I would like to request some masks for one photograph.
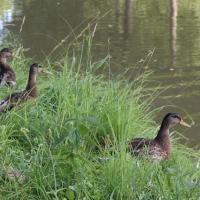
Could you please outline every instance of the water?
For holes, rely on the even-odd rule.
[[[133,67],[151,51],[155,51],[148,65],[142,66],[143,70],[149,69],[153,71],[150,88],[159,86],[164,89],[151,108],[167,105],[156,120],[161,121],[160,116],[169,111],[176,111],[181,113],[185,116],[187,121],[191,122],[189,114],[196,123],[191,129],[179,129],[185,136],[189,138],[187,142],[189,146],[200,145],[200,136],[199,132],[200,124],[200,108],[199,104],[200,98],[200,81],[199,77],[200,73],[200,2],[197,0],[147,0],[86,0],[9,0],[2,0],[0,7],[0,41],[7,37],[9,32],[13,33],[19,36],[25,48],[30,48],[29,54],[37,59],[41,59],[51,51],[56,45],[59,42],[68,35],[78,26],[83,27],[97,15],[102,16],[106,13],[108,13],[99,20],[94,43],[95,44],[94,53],[97,57],[103,58],[107,53],[109,48],[112,58],[112,67],[115,73],[120,73],[126,67]],[[24,24],[21,22],[25,19]]]

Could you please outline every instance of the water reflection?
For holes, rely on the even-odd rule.
[[[177,43],[177,21],[178,9],[177,0],[171,0],[171,40],[172,56],[172,67],[176,66],[176,60],[177,46],[176,41]]]
[[[2,41],[5,37],[5,36],[8,32],[8,31],[5,27],[5,26],[13,21],[13,6],[10,1],[1,1],[0,12],[0,45]]]
[[[164,92],[162,93],[154,104],[155,107],[166,105],[176,105],[176,108],[169,108],[164,111],[173,110],[177,110],[183,112],[183,108],[191,113],[197,124],[200,124],[199,90],[200,82],[200,1],[196,0],[170,0],[166,1],[154,0],[88,0],[28,0],[14,0],[12,5],[15,7],[9,7],[4,9],[0,9],[0,33],[4,35],[5,28],[5,23],[14,23],[16,26],[8,26],[7,30],[18,35],[24,15],[26,18],[21,35],[22,42],[25,48],[31,48],[30,55],[35,56],[39,59],[50,52],[56,45],[59,42],[68,35],[78,26],[84,21],[84,23],[73,33],[76,34],[92,19],[100,13],[101,16],[110,10],[110,12],[99,21],[94,43],[94,52],[95,56],[102,57],[106,56],[108,48],[108,40],[110,40],[110,52],[112,56],[112,65],[115,73],[120,73],[127,66],[135,67],[137,62],[143,58],[150,50],[155,49],[153,59],[146,65],[138,65],[141,67],[147,67],[155,72],[152,77],[152,82],[149,88],[154,88],[160,84]],[[200,138],[198,134],[193,135],[198,128],[197,126],[190,130],[185,135],[191,134],[199,144]]]

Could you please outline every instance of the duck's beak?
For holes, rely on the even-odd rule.
[[[180,124],[180,125],[191,128],[192,127],[181,119]]]

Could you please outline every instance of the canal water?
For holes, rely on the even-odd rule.
[[[29,54],[37,59],[41,59],[48,55],[55,46],[67,36],[71,34],[74,29],[74,34],[94,19],[98,18],[98,24],[95,35],[94,42],[94,52],[95,57],[104,58],[109,51],[112,57],[111,61],[113,73],[121,73],[126,67],[138,68],[138,66],[144,70],[150,70],[154,73],[149,77],[150,82],[148,87],[152,89],[159,87],[161,92],[152,105],[152,109],[159,107],[164,107],[158,114],[156,121],[160,122],[162,117],[165,112],[172,111],[180,112],[188,122],[193,123],[192,129],[178,129],[186,138],[182,140],[189,146],[198,146],[200,143],[200,74],[200,0],[105,0],[1,0],[0,11],[0,42],[8,37],[10,33],[18,36],[23,44],[24,48],[30,48]],[[151,57],[151,59],[143,65],[138,64]]]

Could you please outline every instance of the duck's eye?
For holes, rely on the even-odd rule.
[[[181,120],[182,119],[178,116],[176,115],[171,116],[175,119]]]
[[[171,115],[171,117],[175,119],[179,119],[180,118],[176,115]]]

